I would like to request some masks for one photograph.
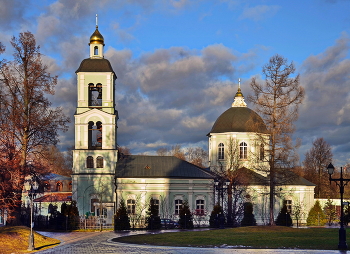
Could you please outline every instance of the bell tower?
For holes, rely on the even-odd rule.
[[[115,101],[114,93],[116,76],[109,61],[104,58],[104,39],[98,29],[97,20],[96,16],[96,28],[90,39],[89,48],[90,56],[82,61],[76,73],[77,77],[77,106],[75,116],[75,148],[73,151],[73,188],[72,192],[73,198],[77,203],[80,215],[93,215],[98,216],[103,215],[108,221],[111,220],[114,213],[114,185],[115,167],[117,160],[117,127],[118,113],[115,107]]]

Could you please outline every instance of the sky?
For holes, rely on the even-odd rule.
[[[58,75],[59,79],[55,95],[50,98],[54,106],[61,106],[71,119],[69,131],[60,135],[59,148],[63,151],[74,144],[74,116],[77,94],[76,72],[81,61],[89,56],[89,38],[95,29],[96,21],[95,15],[98,14],[98,27],[105,40],[105,58],[109,60],[117,76],[115,92],[117,109],[119,114],[118,129],[118,145],[128,147],[133,154],[155,154],[158,149],[178,145],[184,148],[200,146],[207,150],[208,142],[207,136],[218,116],[231,106],[240,78],[243,95],[247,98],[252,91],[249,85],[252,78],[262,79],[262,68],[274,54],[280,54],[296,65],[296,74],[300,73],[300,85],[304,87],[306,95],[299,112],[299,119],[295,122],[296,130],[292,138],[301,140],[302,144],[299,150],[300,164],[315,139],[322,137],[332,146],[335,166],[342,166],[350,161],[350,39],[350,0],[310,0],[306,1],[232,0],[90,0],[0,0],[0,40],[6,47],[6,52],[1,57],[11,60],[12,49],[9,42],[12,36],[18,37],[20,32],[31,31],[34,35],[43,55],[43,61],[52,75]],[[248,107],[254,109],[254,105],[248,102]]]

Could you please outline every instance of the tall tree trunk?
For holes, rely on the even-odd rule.
[[[228,198],[227,207],[228,205],[227,220],[227,224],[229,227],[233,227],[232,205],[233,205],[232,202],[232,182],[231,182],[228,187],[227,192]]]

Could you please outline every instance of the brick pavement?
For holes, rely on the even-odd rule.
[[[59,246],[42,251],[35,252],[41,254],[53,254],[57,253],[64,254],[88,254],[113,253],[152,254],[158,253],[173,254],[177,253],[182,254],[214,254],[218,253],[223,254],[229,253],[238,254],[260,253],[265,254],[274,254],[278,253],[289,254],[306,254],[327,253],[332,254],[341,252],[337,251],[301,250],[280,250],[244,249],[235,249],[227,247],[225,248],[204,248],[182,247],[176,247],[136,245],[113,242],[112,239],[122,236],[130,234],[130,235],[144,233],[139,231],[133,232],[132,231],[128,233],[102,232],[82,232],[60,233],[39,232],[45,235],[61,240],[62,242]]]

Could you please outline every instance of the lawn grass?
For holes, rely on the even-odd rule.
[[[30,232],[30,228],[23,226],[19,226],[11,227],[4,226],[6,227],[0,227],[0,254],[21,253],[30,253],[30,251],[27,251],[28,245],[28,241]],[[34,231],[34,240],[35,250],[43,250],[54,246],[60,243],[59,240],[43,236]]]
[[[336,250],[338,243],[338,228],[294,228],[278,226],[271,227],[269,226],[257,226],[255,227],[244,227],[203,231],[184,231],[172,233],[155,234],[128,236],[114,239],[114,241],[128,243],[145,244],[152,245],[194,247],[219,247],[223,246],[237,248],[249,248],[286,249],[309,249]]]

